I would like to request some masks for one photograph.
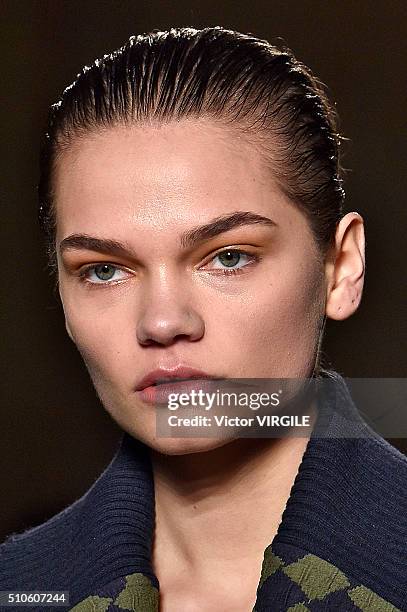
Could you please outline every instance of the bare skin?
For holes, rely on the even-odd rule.
[[[280,439],[241,439],[210,452],[168,458],[161,454],[153,453],[154,474],[156,495],[156,526],[153,553],[153,563],[160,581],[160,609],[166,611],[184,610],[188,612],[208,611],[213,612],[246,612],[252,609],[255,603],[264,550],[271,542],[276,532],[308,440],[304,437]]]
[[[346,319],[357,309],[362,295],[364,272],[364,243],[363,220],[357,212],[347,213],[337,226],[335,247],[322,262],[306,218],[285,196],[261,163],[257,150],[227,131],[206,121],[186,121],[159,127],[117,127],[76,140],[60,159],[55,180],[59,287],[65,314],[67,331],[81,353],[103,405],[123,429],[150,446],[156,493],[156,528],[152,562],[161,586],[161,611],[247,612],[254,604],[264,549],[273,539],[307,443],[307,437],[268,440],[199,438],[161,438],[155,434],[155,411],[136,396],[135,385],[154,368],[187,365],[224,378],[307,377],[313,370],[321,318]],[[241,224],[187,248],[179,240],[183,233],[228,214],[250,211],[273,222]],[[124,243],[126,251],[112,248],[66,241],[77,234]],[[234,273],[226,272],[219,253],[228,249],[242,251]],[[112,280],[98,279],[95,266],[106,263],[114,267]]]

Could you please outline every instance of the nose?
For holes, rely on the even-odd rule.
[[[143,346],[156,345],[168,346],[182,338],[191,341],[199,340],[204,335],[205,327],[203,318],[192,305],[187,292],[177,283],[170,283],[161,279],[162,283],[150,283],[149,287],[143,293],[143,305],[137,323],[136,333],[138,342]]]

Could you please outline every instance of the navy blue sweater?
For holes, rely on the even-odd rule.
[[[277,533],[265,551],[255,607],[256,612],[304,612],[308,611],[373,612],[407,611],[407,458],[370,429],[360,416],[340,375],[334,372],[325,372],[335,383],[335,395],[327,394],[320,403],[317,422],[304,454]],[[152,568],[151,551],[155,517],[154,486],[148,447],[124,433],[117,452],[109,465],[85,495],[47,522],[23,533],[10,536],[0,547],[0,590],[70,591],[69,609],[79,612],[125,610],[151,612],[159,610],[159,583]],[[51,610],[39,605],[26,610]]]

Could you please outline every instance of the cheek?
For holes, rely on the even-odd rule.
[[[196,310],[205,322],[205,334],[200,343],[185,346],[187,354],[207,365],[210,355],[216,356],[213,368],[225,366],[230,376],[241,377],[301,376],[307,374],[316,348],[318,324],[322,313],[321,295],[322,295],[321,271],[309,262],[300,264],[298,259],[279,268],[285,272],[273,274],[272,278],[259,277],[244,288],[221,292],[205,287],[196,303],[203,305]],[[117,394],[126,393],[136,380],[141,361],[140,348],[137,339],[137,304],[124,293],[110,302],[89,294],[85,299],[79,299],[73,292],[67,291],[63,299],[65,315],[75,343],[80,352],[98,391],[106,393],[109,387]]]
[[[80,304],[75,300],[63,299],[65,316],[74,342],[82,357],[96,386],[103,385],[110,381],[120,383],[124,370],[124,361],[128,360],[132,348],[131,335],[131,330],[125,330],[123,326],[124,317],[115,309],[114,314],[110,308],[96,310],[91,300],[82,300]]]
[[[320,271],[316,270],[300,270],[257,285],[251,293],[240,297],[218,322],[219,340],[223,337],[223,344],[234,363],[237,355],[239,361],[236,370],[240,376],[266,377],[277,376],[306,376],[312,367],[318,335],[318,327],[323,308],[322,300],[323,290]]]

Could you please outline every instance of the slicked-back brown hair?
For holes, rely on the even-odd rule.
[[[186,118],[207,118],[240,131],[257,144],[281,189],[305,213],[322,256],[333,242],[336,225],[341,217],[344,195],[339,157],[340,137],[337,132],[336,115],[327,98],[324,87],[303,64],[296,60],[288,49],[276,47],[256,37],[218,27],[199,30],[192,28],[174,28],[131,37],[124,46],[83,68],[72,85],[65,89],[60,101],[52,106],[41,155],[41,173],[39,187],[39,218],[46,235],[51,264],[55,264],[55,204],[53,194],[53,176],[58,157],[74,139],[113,125],[176,121]]]

